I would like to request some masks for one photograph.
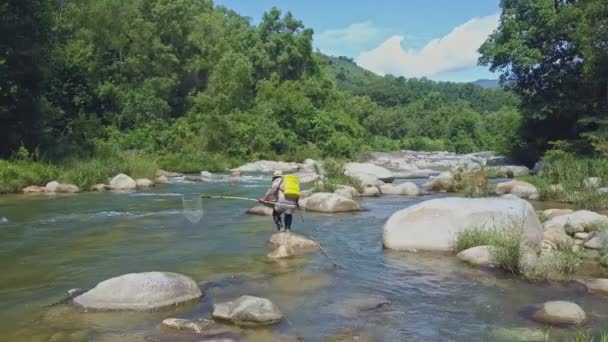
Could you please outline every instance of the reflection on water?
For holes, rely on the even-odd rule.
[[[451,255],[389,252],[381,248],[381,226],[394,211],[429,198],[384,197],[364,200],[365,212],[339,215],[305,213],[304,221],[294,220],[294,230],[317,240],[340,266],[336,268],[320,253],[278,262],[269,262],[265,256],[268,251],[266,242],[273,230],[270,218],[245,216],[246,204],[240,201],[201,201],[199,193],[253,197],[261,197],[269,180],[264,177],[243,177],[241,184],[229,187],[226,182],[176,183],[141,192],[124,194],[106,193],[50,197],[0,196],[0,341],[196,341],[194,337],[161,331],[158,326],[164,318],[173,317],[196,319],[209,317],[213,302],[229,300],[244,294],[264,296],[276,303],[289,320],[272,329],[244,331],[245,341],[264,341],[301,337],[314,341],[330,336],[337,340],[357,337],[361,340],[386,341],[455,341],[492,340],[488,334],[499,327],[545,329],[527,318],[524,309],[547,300],[571,300],[582,306],[592,319],[588,327],[599,330],[608,317],[607,298],[587,294],[581,287],[568,284],[549,285],[528,283],[499,273],[489,273],[463,265]],[[205,295],[201,301],[154,312],[87,312],[65,305],[50,305],[60,300],[69,288],[89,288],[102,280],[122,274],[142,271],[171,271],[188,275],[200,283]],[[552,328],[551,335],[559,337],[571,332]]]

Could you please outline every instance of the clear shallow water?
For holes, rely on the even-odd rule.
[[[417,198],[389,197],[362,200],[368,211],[352,214],[328,215],[305,213],[303,222],[298,216],[294,221],[294,231],[315,238],[341,267],[334,269],[322,254],[280,263],[268,263],[266,241],[272,232],[271,218],[243,216],[250,202],[210,200],[203,201],[205,213],[201,221],[193,224],[182,215],[182,195],[202,193],[252,197],[263,195],[267,181],[259,177],[249,177],[236,187],[221,181],[206,183],[175,182],[146,192],[126,193],[89,193],[70,196],[0,196],[0,340],[21,341],[73,340],[110,341],[190,341],[194,338],[161,332],[157,323],[168,317],[200,318],[208,315],[214,301],[229,300],[244,294],[265,296],[274,301],[290,320],[270,332],[300,336],[313,341],[342,332],[364,332],[379,341],[457,341],[490,340],[488,333],[496,327],[543,327],[527,319],[528,305],[559,299],[575,301],[585,308],[591,319],[590,328],[608,328],[608,299],[589,295],[578,286],[530,284],[498,274],[493,275],[467,267],[448,255],[400,253],[381,250],[382,223],[395,211],[438,195]],[[183,273],[202,283],[208,295],[200,302],[150,313],[86,313],[66,305],[48,306],[59,300],[68,289],[76,287],[88,288],[105,279],[125,273],[156,270]],[[254,331],[247,339],[263,341],[271,339],[268,331]],[[391,302],[373,310],[364,310],[370,303]],[[568,331],[553,330],[560,340]]]

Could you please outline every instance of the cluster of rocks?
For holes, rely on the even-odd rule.
[[[507,166],[513,163],[509,158],[497,155],[493,152],[482,152],[466,154],[458,154],[450,152],[432,152],[403,150],[396,152],[375,152],[368,154],[367,159],[371,163],[391,169],[406,172],[411,172],[413,176],[417,173],[421,175],[426,174],[428,176],[437,171],[444,171],[457,169],[472,170],[487,166]]]
[[[105,280],[96,285],[93,289],[86,291],[78,289],[70,290],[68,295],[73,297],[72,303],[86,310],[98,310],[145,311],[158,309],[181,304],[199,299],[203,294],[198,284],[190,278],[181,274],[164,272],[145,272],[128,274]],[[237,326],[265,326],[279,323],[284,317],[278,307],[268,299],[254,296],[244,295],[232,301],[214,304],[211,316],[215,321],[205,319],[193,320],[174,318],[165,319],[161,324],[161,329],[165,330],[195,334],[206,337],[215,337],[229,340],[238,339],[238,331],[231,328],[221,323],[227,323]]]
[[[608,227],[608,217],[591,211],[583,210],[575,211],[568,209],[549,209],[542,212],[540,215],[548,220],[542,225],[544,229],[543,236],[543,251],[547,253],[556,250],[561,246],[571,246],[575,249],[580,249],[582,247],[595,250],[600,250],[608,247],[608,237],[605,228]]]
[[[55,193],[76,193],[80,192],[80,188],[78,186],[71,184],[63,184],[56,181],[52,181],[48,183],[44,187],[38,186],[29,186],[22,189],[23,193]]]
[[[301,183],[310,183],[322,179],[324,173],[322,165],[320,162],[311,159],[307,159],[302,163],[275,161],[270,161],[264,160],[248,163],[234,169],[230,169],[231,175],[239,175],[243,173],[264,173],[269,174],[277,171],[281,171],[284,173],[289,173],[299,176]]]

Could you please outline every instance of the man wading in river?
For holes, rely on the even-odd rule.
[[[264,197],[258,200],[263,204],[274,203],[273,212],[272,216],[278,231],[290,231],[294,213],[298,206],[298,200],[300,196],[300,189],[299,178],[294,175],[283,175],[282,171],[274,171],[274,173],[271,186]],[[284,216],[284,226],[283,226],[281,216]]]

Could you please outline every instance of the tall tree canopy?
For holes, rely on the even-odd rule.
[[[500,71],[502,84],[508,86],[521,96],[524,119],[522,134],[525,143],[519,151],[525,151],[524,158],[532,160],[549,147],[549,142],[567,140],[568,145],[580,152],[591,152],[593,146],[599,147],[606,144],[608,135],[608,3],[604,0],[501,0],[502,11],[499,27],[481,47],[481,64],[490,66],[491,71]]]

